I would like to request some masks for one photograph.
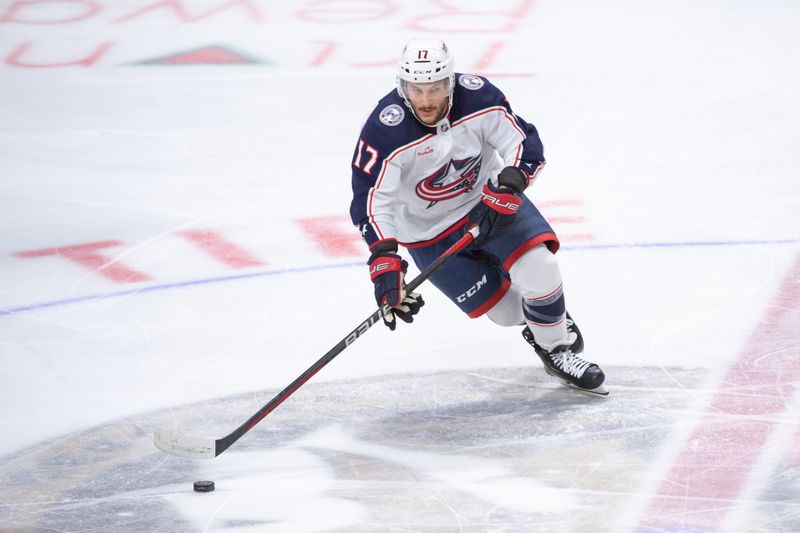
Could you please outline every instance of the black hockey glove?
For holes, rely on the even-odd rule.
[[[498,175],[498,186],[494,186],[491,181],[487,181],[481,194],[482,202],[501,215],[508,216],[515,215],[518,211],[521,205],[521,197],[527,183],[527,178],[519,168],[509,166],[504,168]]]
[[[370,277],[374,284],[376,301],[379,306],[389,305],[389,310],[383,317],[384,324],[393,331],[396,326],[395,316],[408,323],[413,322],[413,317],[425,303],[419,293],[405,293],[404,275],[407,271],[408,263],[397,254],[397,241],[393,239],[384,239],[373,244],[370,249],[371,255],[368,262],[370,270]]]
[[[490,180],[485,184],[481,193],[481,203],[474,209],[472,214],[473,222],[480,225],[480,235],[472,246],[479,246],[488,238],[494,228],[501,226],[512,221],[512,217],[518,212],[522,204],[522,194],[528,183],[528,179],[524,172],[518,168],[509,166],[504,168],[498,175],[498,183],[496,187]]]

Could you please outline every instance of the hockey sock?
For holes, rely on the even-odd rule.
[[[557,288],[549,293],[541,296],[526,297],[523,301],[523,310],[526,320],[538,344],[549,351],[556,345],[569,341],[565,318],[566,310],[562,286],[559,284]]]
[[[533,333],[537,343],[548,351],[557,345],[570,342],[565,320],[566,309],[561,276],[556,258],[544,245],[540,245],[524,254],[512,267],[510,272],[513,285],[523,297],[522,310],[527,323]]]
[[[487,316],[495,323],[504,327],[524,325],[526,323],[520,303],[523,299],[519,292],[512,286],[501,299],[487,312]]]

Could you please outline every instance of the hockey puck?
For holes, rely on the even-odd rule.
[[[200,481],[195,481],[193,485],[194,487],[194,491],[199,492],[210,492],[215,490],[215,485],[214,481],[206,480],[202,480]]]

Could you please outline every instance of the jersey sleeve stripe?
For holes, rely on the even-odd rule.
[[[519,133],[523,140],[526,138],[525,133],[521,130],[513,116],[508,113],[507,109],[502,106],[496,106],[494,107],[487,108],[473,114],[466,116],[452,124],[453,127],[473,119],[492,112],[501,112],[515,130]]]
[[[519,167],[520,162],[523,149],[523,147],[522,143],[520,143],[517,148],[517,150],[513,166],[518,167]]]

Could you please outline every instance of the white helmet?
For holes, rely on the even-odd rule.
[[[403,88],[404,82],[427,83],[447,79],[449,84],[448,89],[452,100],[452,94],[454,83],[454,74],[453,59],[446,45],[441,39],[423,38],[410,40],[404,48],[398,61],[397,88],[398,94],[407,101],[408,99]]]

